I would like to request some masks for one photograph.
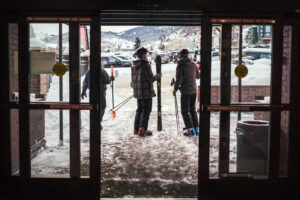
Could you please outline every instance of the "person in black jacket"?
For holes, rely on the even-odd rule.
[[[110,82],[114,80],[114,76],[109,76],[107,72],[101,67],[101,82],[100,87],[102,87],[102,92],[100,95],[101,106],[100,111],[100,122],[102,121],[106,106],[106,89],[107,89],[106,85],[109,84],[110,84]],[[81,98],[84,99],[84,97],[87,97],[86,93],[87,89],[90,89],[90,70],[88,70],[86,74],[82,85],[82,89]],[[88,59],[88,64],[90,67],[90,63],[89,60],[91,59]],[[102,129],[102,126],[101,127]]]
[[[134,97],[137,98],[137,104],[138,108],[137,108],[135,117],[134,126],[134,134],[138,134],[139,136],[152,135],[152,132],[148,130],[148,123],[151,111],[152,111],[152,97],[156,96],[153,87],[153,82],[161,77],[161,73],[154,76],[152,72],[151,66],[147,59],[147,49],[140,47],[135,53],[139,60],[134,61],[131,69],[132,75],[132,80],[131,85],[133,89]]]
[[[187,49],[182,49],[179,54],[179,59],[176,70],[176,80],[173,92],[174,97],[178,89],[180,90],[181,94],[181,113],[185,124],[184,135],[188,136],[191,135],[199,135],[198,126],[198,118],[197,113],[195,107],[195,103],[197,90],[196,79],[200,79],[200,73],[195,63],[193,63],[189,57],[189,53]]]

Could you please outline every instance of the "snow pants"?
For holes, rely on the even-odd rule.
[[[195,106],[196,96],[196,94],[181,94],[181,113],[184,121],[185,127],[185,128],[189,128],[198,127],[198,118]]]
[[[152,98],[149,99],[137,99],[137,105],[138,107],[136,111],[134,126],[134,129],[137,130],[140,128],[142,128],[147,131],[149,119],[152,109]]]
[[[101,95],[103,96],[99,98],[101,98],[101,102],[100,115],[100,121],[101,123],[105,112],[106,106],[106,95]]]

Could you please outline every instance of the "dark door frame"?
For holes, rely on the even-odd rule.
[[[28,93],[28,75],[29,71],[28,48],[28,22],[26,22],[25,17],[34,15],[39,16],[46,14],[33,12],[20,17],[12,16],[13,21],[1,21],[1,27],[7,27],[7,29],[3,28],[0,32],[1,38],[9,38],[8,27],[9,23],[18,23],[20,27],[19,40],[20,44],[19,49],[20,53],[19,58],[19,66],[20,81],[19,85],[20,95],[20,104],[11,103],[9,97],[9,55],[7,50],[9,47],[7,41],[0,40],[1,54],[4,58],[1,63],[1,95],[1,124],[4,130],[2,139],[0,140],[1,160],[4,160],[1,165],[1,181],[5,186],[0,194],[5,197],[40,197],[46,195],[50,195],[47,197],[73,197],[79,199],[83,197],[86,199],[99,199],[100,195],[100,158],[100,138],[100,130],[99,123],[95,123],[99,120],[99,114],[98,109],[100,102],[99,90],[100,86],[96,84],[91,85],[91,93],[96,94],[91,96],[90,103],[94,109],[91,110],[91,117],[90,128],[96,130],[89,135],[91,139],[90,146],[91,149],[90,154],[91,158],[90,163],[90,179],[84,179],[76,177],[70,179],[56,178],[47,179],[45,178],[30,178],[30,156],[28,150],[29,144],[29,109],[41,108],[40,106],[30,105]],[[291,191],[290,186],[292,186],[292,191],[296,191],[296,187],[299,176],[299,130],[298,120],[300,116],[299,112],[300,108],[299,88],[298,88],[300,69],[299,65],[300,39],[299,35],[300,29],[299,21],[296,20],[291,23],[293,27],[293,38],[295,42],[292,47],[292,62],[291,66],[293,71],[291,79],[291,101],[288,110],[290,110],[289,167],[289,173],[288,177],[283,179],[278,177],[278,159],[276,155],[278,151],[278,131],[276,130],[278,119],[278,112],[288,109],[280,107],[273,111],[273,121],[271,131],[275,132],[274,139],[271,139],[271,163],[276,164],[274,168],[270,166],[270,180],[239,180],[209,179],[209,139],[210,111],[206,109],[210,105],[211,63],[211,16],[205,14],[202,18],[201,61],[202,71],[201,79],[200,114],[199,157],[199,194],[204,196],[218,193],[232,195],[245,194],[254,195],[253,191],[261,191],[264,189],[267,194],[271,194],[274,190]],[[11,176],[10,149],[10,108],[16,108],[20,110],[20,126],[23,130],[21,148],[24,152],[20,155],[21,165],[21,176]],[[82,14],[82,16],[92,17],[91,30],[91,44],[91,66],[96,66],[91,68],[91,79],[96,83],[100,79],[99,75],[100,63],[100,45],[100,21],[99,13]],[[272,83],[276,84],[277,77],[279,78],[282,60],[281,45],[273,54],[274,61],[279,62],[273,66],[275,73],[272,77]],[[257,109],[272,110],[281,103],[276,95],[280,94],[275,90],[272,90],[272,97],[276,101],[272,101],[271,106]],[[51,13],[47,16],[79,16],[73,13]],[[283,34],[275,28],[276,31],[274,37],[281,39]],[[285,20],[275,26],[282,31],[282,25],[287,23]],[[41,107],[47,109],[47,105]],[[155,24],[154,21],[148,24]],[[31,188],[36,188],[33,192]],[[241,16],[235,16],[236,19]],[[278,68],[274,69],[276,65]]]

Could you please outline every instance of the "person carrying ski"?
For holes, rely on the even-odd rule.
[[[147,58],[147,54],[148,50],[144,47],[140,47],[135,53],[139,60],[134,61],[131,69],[132,79],[131,85],[133,89],[134,98],[137,98],[137,107],[134,124],[134,134],[138,134],[140,136],[152,135],[152,132],[148,130],[148,123],[151,111],[152,111],[152,97],[156,96],[155,92],[153,88],[153,82],[161,77],[161,73],[153,75],[152,70]]]
[[[198,118],[197,113],[195,107],[196,96],[197,90],[196,79],[200,79],[200,73],[195,63],[190,60],[189,55],[189,51],[186,49],[182,49],[179,54],[179,59],[176,70],[176,79],[173,92],[173,96],[175,96],[178,89],[180,90],[181,94],[181,113],[185,124],[184,133],[185,136],[195,135],[199,135],[198,126]]]
[[[100,112],[100,122],[102,122],[102,121],[106,106],[106,89],[107,89],[106,85],[112,83],[110,82],[114,80],[114,76],[109,76],[107,72],[101,66],[101,82],[100,87],[102,87],[101,93],[100,96],[101,105]],[[88,70],[83,81],[82,88],[81,98],[84,99],[84,97],[87,97],[86,93],[87,89],[90,89],[90,70]],[[90,60],[88,56],[88,68],[90,68]],[[102,130],[102,125],[101,128]]]

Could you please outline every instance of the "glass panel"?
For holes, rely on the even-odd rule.
[[[253,173],[254,178],[267,178],[268,172],[269,137],[269,132],[270,112],[260,112],[256,111],[254,112],[241,112],[241,119],[243,120],[238,120],[237,116],[237,112],[231,112],[230,133],[230,172],[246,172]]]
[[[164,196],[173,197],[197,197],[198,167],[198,137],[182,137],[182,130],[184,124],[181,115],[180,92],[177,92],[178,109],[180,129],[178,134],[176,119],[174,98],[172,94],[173,86],[170,85],[172,78],[175,77],[179,51],[183,48],[187,48],[190,52],[190,56],[192,60],[200,42],[200,27],[168,26],[141,26],[137,27],[117,26],[102,26],[101,38],[102,52],[101,57],[102,65],[110,68],[104,68],[110,76],[111,56],[118,57],[120,68],[115,68],[114,95],[114,102],[115,106],[125,101],[133,95],[133,91],[130,86],[132,61],[137,59],[132,57],[135,51],[134,45],[138,46],[137,37],[141,41],[140,45],[148,49],[148,60],[151,65],[153,74],[156,74],[156,66],[155,59],[157,54],[162,56],[162,80],[161,84],[162,118],[163,131],[157,132],[157,97],[152,99],[152,111],[150,117],[148,129],[153,131],[153,136],[141,137],[134,135],[134,121],[137,108],[137,102],[135,98],[131,99],[116,111],[116,118],[112,120],[110,110],[112,106],[112,87],[107,84],[106,99],[106,108],[102,124],[101,145],[101,197],[137,196],[158,197]],[[119,56],[126,57],[130,61],[119,58]],[[156,94],[156,82],[153,83]],[[196,54],[196,61],[201,58]],[[182,190],[179,188],[187,188]]]
[[[283,57],[282,76],[282,100],[281,98],[282,103],[289,103],[290,101],[289,96],[290,98],[290,85],[291,61],[291,51],[292,45],[291,47],[292,37],[292,26],[284,26],[283,41]]]
[[[30,130],[31,152],[31,174],[33,177],[37,177],[45,175],[58,175],[58,177],[64,177],[69,176],[70,168],[70,155],[69,132],[69,111],[63,111],[64,117],[63,131],[64,135],[64,140],[62,143],[60,140],[59,125],[59,110],[30,110]]]
[[[10,95],[10,100],[13,101],[17,101],[19,100],[19,96],[18,77],[18,24],[10,24],[9,27],[9,53],[10,57],[9,64],[10,62],[9,73]]]
[[[271,57],[272,53],[271,49],[272,41],[272,26],[260,25],[242,25],[242,64],[246,66],[248,70],[248,73],[246,77],[242,78],[241,83],[241,102],[270,103],[270,91],[271,69]],[[232,26],[232,49],[231,82],[231,102],[234,103],[238,102],[238,78],[235,74],[234,71],[236,67],[239,63],[238,61],[239,51],[239,37],[240,31],[239,26]]]
[[[31,23],[30,26],[30,80],[30,102],[39,101],[49,101],[47,102],[59,101],[59,77],[53,74],[52,70],[55,63],[58,62],[59,46],[58,47],[59,35],[59,23],[43,24],[39,24]],[[68,25],[63,24],[63,61],[68,67],[68,56],[69,52],[68,48],[69,44],[68,39],[69,32]],[[62,78],[63,86],[63,101],[69,101],[69,77],[68,70]]]
[[[220,64],[221,64],[220,59],[221,35],[222,29],[221,25],[213,25],[212,30],[212,56],[211,75],[211,103],[213,104],[220,103],[220,69],[221,71]]]
[[[10,125],[11,143],[11,153],[12,175],[20,175],[19,172],[19,110],[17,109],[11,109],[10,112]]]
[[[80,131],[81,135],[81,143],[80,141],[81,149],[81,169],[80,167],[81,172],[81,176],[85,176],[85,177],[90,175],[90,111],[82,110],[81,113],[81,127]]]
[[[88,25],[81,25],[80,28],[80,39],[81,49],[80,66],[81,86],[81,94],[83,94],[82,91],[85,90],[86,92],[86,97],[82,95],[81,96],[81,102],[89,102],[89,81],[86,81],[90,79],[85,79],[87,73],[87,72],[90,68],[90,26]],[[84,85],[84,79],[86,82]]]
[[[220,113],[218,112],[211,112],[210,119],[210,145],[209,164],[209,177],[210,179],[214,179],[219,178],[219,172],[218,168],[219,160],[219,136],[220,126],[220,122],[219,117],[220,119]]]
[[[288,175],[288,157],[289,131],[289,116],[290,112],[288,111],[283,111],[285,112],[281,112],[281,119],[280,138],[280,161],[279,172],[279,176],[283,177],[287,177]]]

